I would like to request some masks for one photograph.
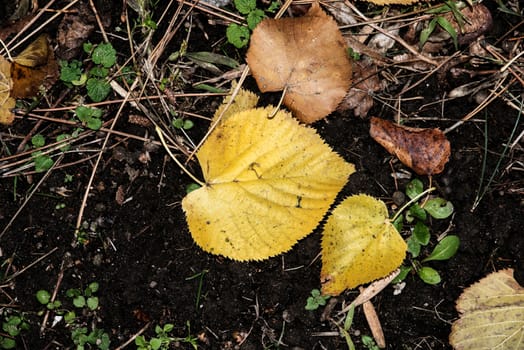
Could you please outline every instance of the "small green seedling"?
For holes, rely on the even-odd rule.
[[[454,256],[458,249],[460,242],[458,236],[452,235],[448,235],[439,242],[427,256],[419,260],[420,255],[424,247],[429,245],[431,238],[430,229],[426,223],[429,217],[436,219],[443,219],[447,218],[452,214],[454,209],[452,203],[442,198],[437,197],[419,202],[418,200],[425,192],[423,189],[423,184],[420,180],[416,179],[407,184],[406,193],[412,203],[404,216],[399,214],[394,224],[398,231],[402,231],[404,222],[411,225],[411,236],[406,239],[408,250],[411,256],[411,266],[401,266],[401,272],[392,282],[393,284],[401,282],[413,269],[423,281],[428,284],[438,284],[441,280],[440,274],[433,268],[425,265],[427,262],[439,260],[447,260]]]
[[[226,35],[228,42],[239,48],[245,47],[248,43],[250,38],[251,32],[266,16],[265,12],[274,13],[280,5],[277,1],[272,2],[268,8],[269,9],[264,10],[257,8],[256,0],[234,0],[235,8],[246,18],[247,26],[243,26],[233,23],[229,25],[226,31]]]
[[[37,291],[35,296],[39,303],[45,306],[49,310],[58,310],[62,305],[62,303],[58,300],[51,301],[51,294],[46,290],[40,290],[38,291]]]
[[[435,30],[437,25],[438,25],[449,34],[453,41],[454,45],[456,49],[458,48],[457,33],[455,29],[449,21],[444,17],[440,15],[443,13],[452,12],[454,17],[461,28],[463,27],[464,21],[464,17],[458,8],[456,2],[447,0],[444,4],[436,8],[426,11],[426,13],[431,14],[436,14],[436,16],[429,22],[428,27],[422,30],[420,34],[419,42],[421,47],[426,43],[430,36]]]
[[[111,90],[108,78],[110,69],[116,64],[116,51],[110,43],[104,43],[97,45],[86,43],[83,46],[84,51],[90,56],[94,66],[84,72],[81,62],[77,60],[65,61],[60,61],[60,79],[70,87],[77,86],[86,86],[87,94],[94,102],[101,102],[107,97]]]
[[[311,290],[311,295],[307,298],[307,302],[305,308],[307,310],[315,310],[322,306],[326,305],[327,300],[331,297],[329,296],[322,296],[320,290],[316,289],[312,289],[314,290]]]
[[[72,298],[73,305],[78,308],[82,308],[87,307],[89,310],[94,311],[98,308],[99,304],[99,298],[93,294],[99,290],[99,284],[96,282],[92,282],[85,288],[83,292],[79,289],[70,289],[65,293],[68,297]]]
[[[196,350],[198,349],[197,338],[190,334],[189,322],[187,322],[188,331],[189,335],[184,338],[179,338],[170,336],[169,333],[173,331],[175,325],[171,324],[166,324],[162,327],[156,324],[155,330],[156,336],[148,340],[143,336],[137,336],[135,339],[135,345],[137,345],[137,350],[166,350],[170,348],[170,344],[174,342],[180,342],[189,344]]]
[[[94,130],[99,130],[103,124],[101,119],[102,115],[102,110],[94,107],[82,106],[78,106],[75,110],[75,114],[79,121],[86,125],[89,129]]]
[[[366,335],[362,335],[361,340],[364,347],[365,348],[369,350],[380,350],[380,349],[373,338],[373,337]]]
[[[53,166],[54,162],[50,156],[45,154],[41,151],[36,151],[31,154],[34,164],[36,172],[44,172],[48,170]],[[46,142],[45,137],[40,134],[35,134],[31,139],[31,143],[34,148],[39,148],[45,146]]]
[[[344,324],[340,325],[339,323],[335,323],[339,330],[341,336],[344,337],[349,350],[355,350],[355,346],[349,332],[350,329],[353,321],[355,308],[354,304],[351,304],[351,306],[348,311],[344,320]]]
[[[92,349],[96,347],[101,350],[105,350],[109,349],[110,341],[108,333],[104,332],[104,330],[95,328],[90,333],[86,327],[79,327],[72,330],[71,337],[75,345],[77,345],[77,350]],[[94,347],[89,347],[85,345],[91,345]]]
[[[0,337],[0,349],[15,349],[17,345],[15,338],[20,335],[24,331],[29,330],[29,325],[23,315],[19,314],[14,314],[6,317],[2,323],[2,329],[3,333]]]
[[[188,130],[194,127],[194,122],[188,119],[178,118],[174,118],[172,122],[173,127],[177,128],[178,129]]]

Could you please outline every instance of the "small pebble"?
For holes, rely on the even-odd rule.
[[[398,206],[400,206],[405,202],[406,198],[405,194],[403,192],[399,191],[395,191],[393,194],[392,198],[394,203]]]

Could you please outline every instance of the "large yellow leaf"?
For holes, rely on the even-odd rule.
[[[352,196],[347,198],[333,210],[325,225],[322,240],[322,264],[321,277],[323,294],[332,295],[338,295],[343,291],[385,276],[400,266],[405,256],[406,248],[406,243],[388,219],[388,212],[384,202],[367,195],[362,194]]]
[[[300,239],[306,236],[317,226],[354,169],[353,165],[346,162],[326,145],[313,129],[301,125],[286,112],[280,111],[272,118],[267,118],[275,111],[273,106],[239,112],[222,121],[212,133],[197,153],[198,158],[207,185],[186,195],[182,204],[192,236],[198,245],[208,252],[223,255],[236,260],[260,260],[279,254],[288,250]]]
[[[520,286],[514,278],[512,268],[492,273],[478,282],[466,289],[458,299],[456,307],[460,314],[460,318],[453,323],[450,343],[456,350],[480,350],[485,349],[496,350],[519,350],[524,349],[524,288]]]

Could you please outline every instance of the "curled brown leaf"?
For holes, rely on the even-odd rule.
[[[450,144],[445,135],[441,130],[437,129],[415,128],[399,125],[383,119],[372,117],[371,122],[370,133],[371,137],[385,148],[390,153],[398,157],[401,162],[412,169],[419,175],[432,175],[441,173],[449,159],[450,153]]]

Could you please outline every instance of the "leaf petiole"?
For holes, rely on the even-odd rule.
[[[412,204],[416,202],[425,195],[430,193],[436,189],[435,187],[431,187],[422,192],[416,196],[414,197],[398,210],[394,216],[394,217],[389,221],[394,222],[403,211]]]
[[[188,171],[183,165],[174,155],[169,148],[167,144],[164,139],[163,132],[159,126],[156,126],[155,129],[159,137],[162,144],[170,156],[181,169],[194,181],[202,187],[204,187],[205,183],[196,178],[193,174]]]

